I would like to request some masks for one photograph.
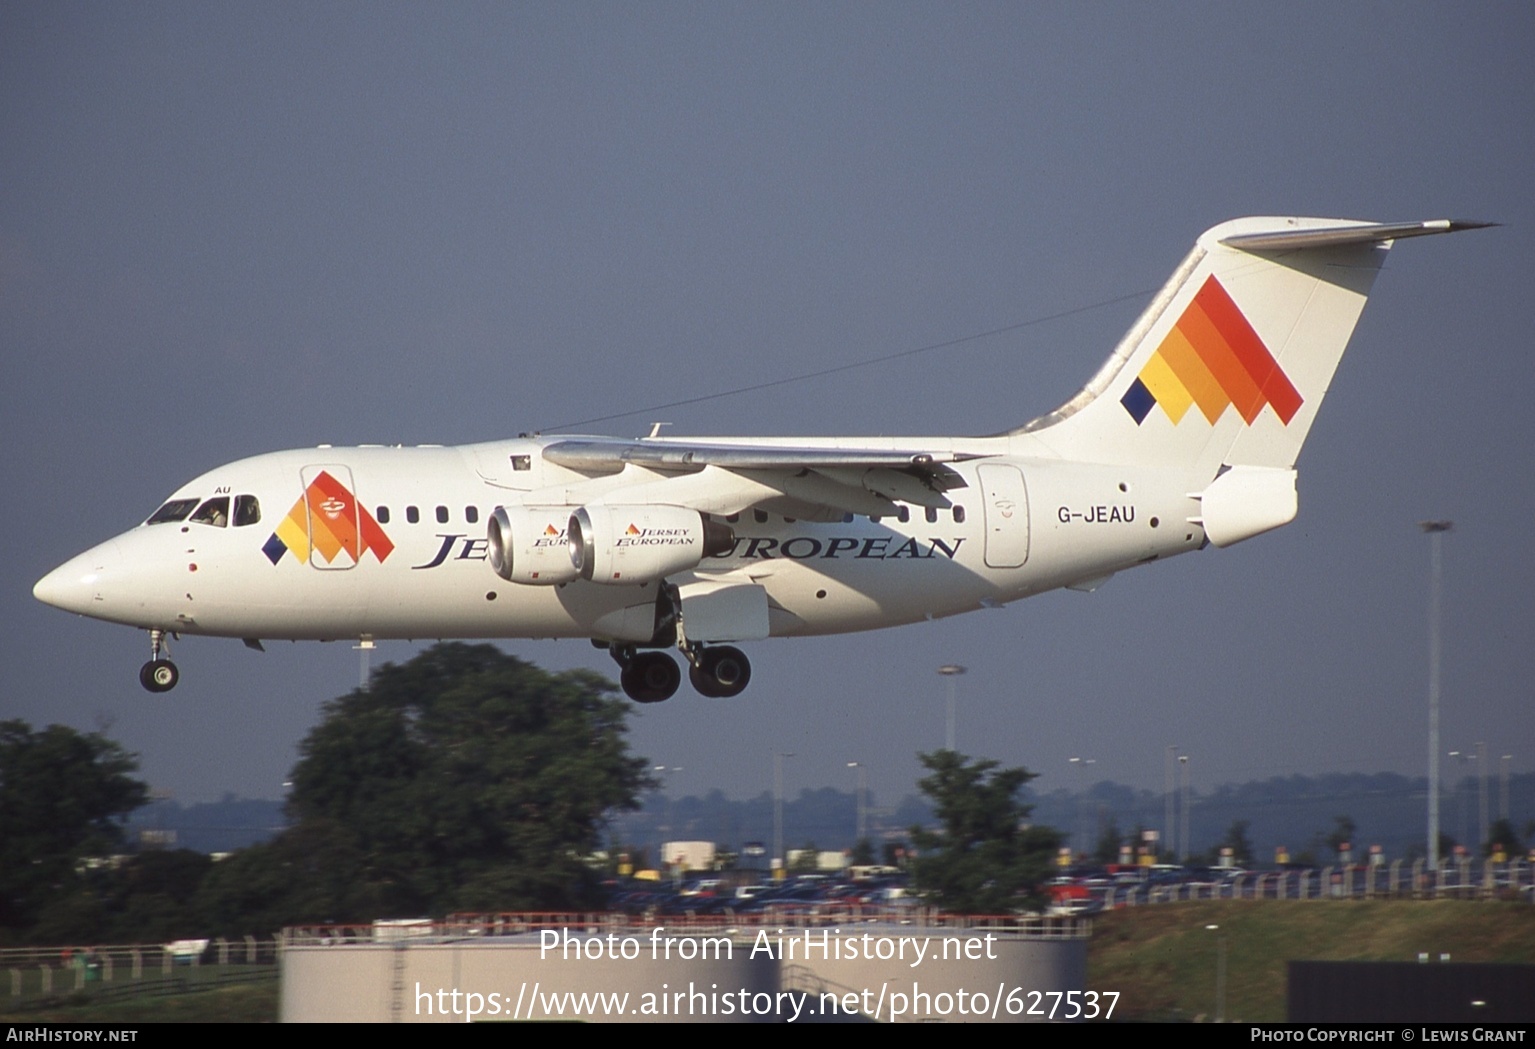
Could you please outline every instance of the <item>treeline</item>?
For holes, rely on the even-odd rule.
[[[625,732],[629,707],[611,683],[585,670],[551,674],[486,645],[444,644],[428,650],[406,664],[381,667],[365,688],[326,704],[322,721],[302,743],[286,808],[288,828],[219,862],[192,850],[151,849],[127,856],[123,819],[148,799],[131,757],[106,738],[55,725],[37,732],[19,721],[0,724],[0,942],[11,944],[137,942],[267,932],[292,924],[366,922],[380,916],[441,915],[460,910],[588,908],[601,903],[600,876],[584,860],[600,847],[607,813],[635,807],[649,785],[645,762],[629,753]]]

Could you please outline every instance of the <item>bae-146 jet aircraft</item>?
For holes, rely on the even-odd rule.
[[[1084,389],[1057,409],[1005,434],[977,437],[847,438],[612,438],[545,434],[461,447],[330,447],[272,453],[221,466],[181,487],[140,525],[68,561],[35,584],[35,597],[63,610],[149,630],[152,654],[139,679],[153,693],[174,688],[180,672],[167,657],[168,638],[192,635],[261,639],[588,638],[615,658],[626,695],[647,704],[672,697],[682,678],[670,647],[684,655],[693,687],[706,697],[735,697],[749,684],[750,662],[736,644],[769,638],[869,630],[992,607],[1057,588],[1091,590],[1118,571],[1213,545],[1221,548],[1286,524],[1297,514],[1296,460],[1385,255],[1395,240],[1486,225],[1446,220],[1387,224],[1342,220],[1267,217],[1232,220],[1207,231]]]

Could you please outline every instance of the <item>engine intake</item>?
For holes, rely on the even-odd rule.
[[[495,509],[487,524],[488,558],[496,574],[509,582],[531,585],[556,585],[577,579],[577,571],[570,561],[565,526],[569,518],[568,507],[546,507],[502,506]]]

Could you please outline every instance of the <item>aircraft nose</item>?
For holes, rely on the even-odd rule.
[[[47,604],[68,611],[84,615],[91,615],[102,601],[101,581],[113,565],[120,562],[121,554],[115,542],[108,541],[72,559],[45,575],[33,588],[34,597]]]

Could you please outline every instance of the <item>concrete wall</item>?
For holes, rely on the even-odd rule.
[[[1085,983],[1087,938],[1031,939],[1013,933],[865,924],[854,928],[708,931],[667,929],[561,930],[492,937],[413,939],[390,943],[291,942],[282,949],[282,1019],[295,1022],[447,1022],[558,1018],[603,1022],[859,1022],[867,1020],[978,1022],[1024,1022],[1069,1019],[1073,1001],[1047,992],[1081,991]]]

